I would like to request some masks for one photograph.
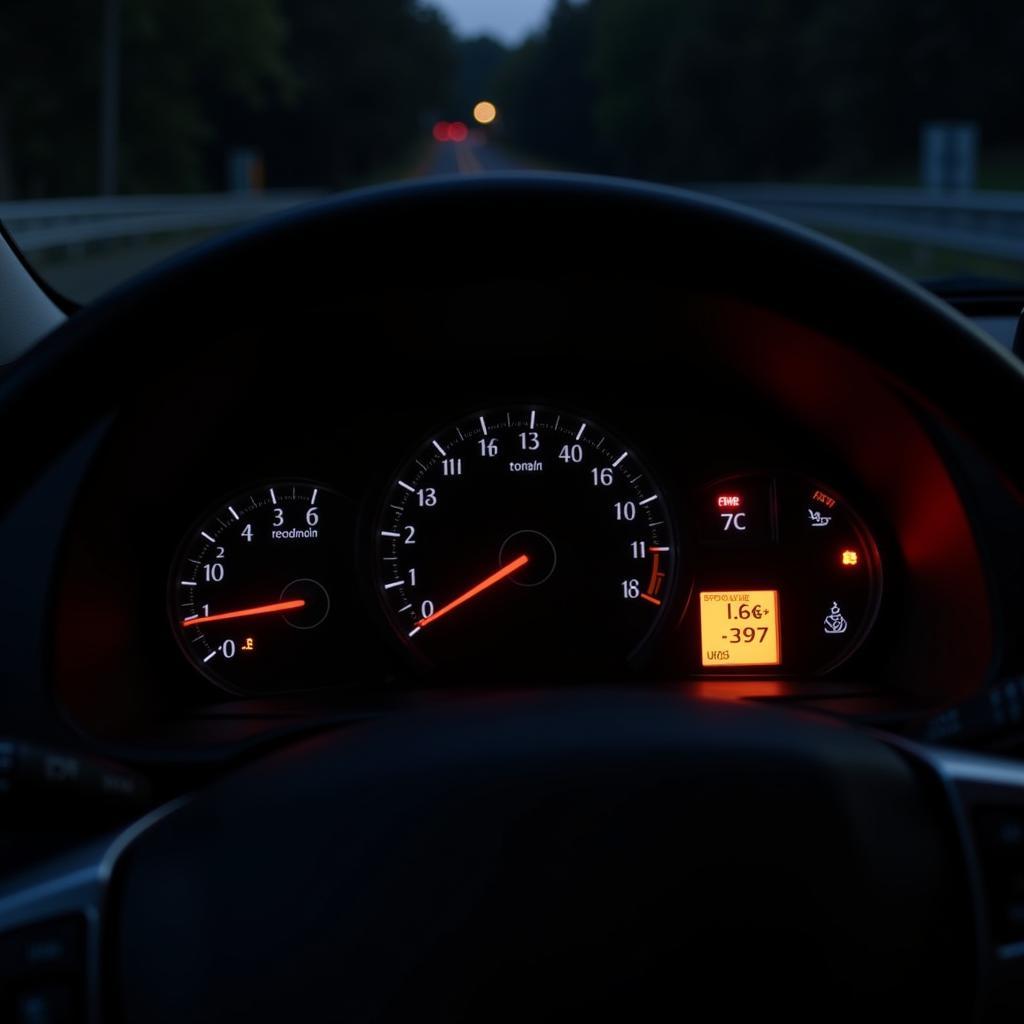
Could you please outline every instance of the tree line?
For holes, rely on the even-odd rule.
[[[1024,9],[1017,0],[839,0],[829,3],[800,0],[557,0],[546,27],[512,52],[495,68],[493,87],[501,101],[508,136],[522,149],[561,164],[664,180],[861,177],[914,163],[922,120],[977,120],[986,148],[1024,147]]]
[[[412,0],[119,0],[120,74],[118,177],[122,191],[146,193],[224,187],[224,155],[233,147],[250,147],[263,155],[270,184],[336,186],[350,183],[401,156],[422,131],[423,119],[446,98],[456,61],[454,39],[440,15]],[[64,0],[56,5],[31,0],[6,0],[0,23],[0,198],[92,194],[97,186],[103,0]]]
[[[914,164],[921,121],[936,119],[977,120],[985,148],[1024,149],[1024,9],[1017,0],[666,0],[555,0],[546,26],[511,51],[487,38],[457,42],[437,11],[416,0],[120,0],[119,183],[125,193],[224,188],[226,153],[243,146],[263,155],[269,185],[339,187],[397,170],[428,137],[432,117],[468,119],[474,101],[485,96],[499,102],[501,139],[549,164],[665,180],[871,177]],[[0,23],[0,198],[89,194],[97,187],[103,0],[7,0]]]

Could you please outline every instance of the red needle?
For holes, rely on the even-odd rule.
[[[278,603],[259,606],[211,615],[186,619],[182,621],[181,625],[186,628],[206,623],[275,613],[301,608],[305,606],[306,600],[298,599]]]
[[[490,576],[480,582],[443,607],[417,622],[417,627],[422,628],[437,620],[507,577],[528,563],[529,557],[525,554],[520,556]]]

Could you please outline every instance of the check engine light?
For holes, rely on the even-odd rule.
[[[841,564],[845,567],[856,567],[859,563],[859,553],[855,550],[847,549],[842,551],[841,558]]]
[[[779,592],[775,590],[737,591],[701,591],[699,597],[702,655],[702,663],[704,667],[776,666],[781,663],[781,650],[779,620]]]

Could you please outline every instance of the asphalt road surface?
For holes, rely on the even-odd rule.
[[[472,136],[464,143],[436,143],[419,172],[421,176],[430,176],[456,174],[476,174],[490,172],[508,172],[527,169],[525,164],[481,136]]]

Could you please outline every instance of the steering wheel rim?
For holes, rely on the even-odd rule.
[[[468,283],[498,279],[551,279],[605,273],[608,241],[629,251],[627,274],[653,283],[694,289],[728,280],[731,292],[753,304],[775,309],[857,347],[861,356],[948,418],[1002,469],[1007,483],[1019,493],[1024,475],[1024,453],[991,415],[992,409],[1018,409],[1024,401],[1024,367],[969,321],[929,293],[880,264],[806,229],[725,201],[665,187],[586,175],[516,174],[433,180],[361,190],[291,211],[197,247],[124,284],[69,319],[10,368],[0,383],[0,426],[8,435],[33,437],[34,445],[14,450],[8,463],[9,496],[15,496],[35,475],[32,467],[57,451],[102,409],[116,404],[119,385],[131,374],[159,373],[169,352],[138,344],[157,327],[165,343],[189,333],[196,308],[208,316],[207,332],[216,332],[273,295],[302,303],[339,292],[338,272],[345,272],[344,288],[356,294],[391,275],[437,289],[454,277]],[[478,223],[502,243],[482,260],[466,249],[464,233]],[[428,240],[437,250],[430,261],[394,245],[394,237]],[[63,416],[50,417],[44,407],[54,392],[63,396]],[[678,261],[665,261],[662,247],[683,238]],[[961,387],[964,379],[978,382],[974,390]]]
[[[1024,371],[1003,351],[941,302],[877,264],[808,232],[728,204],[663,188],[579,176],[536,175],[433,182],[359,192],[274,219],[195,250],[119,289],[73,317],[12,368],[0,385],[0,424],[10,437],[33,437],[33,444],[15,450],[8,466],[8,503],[35,478],[44,462],[116,403],[119,388],[136,373],[160,371],[174,337],[187,329],[195,309],[210,305],[207,331],[227,323],[274,288],[293,302],[330,292],[338,269],[329,257],[343,238],[350,254],[344,264],[345,288],[358,289],[378,280],[384,270],[409,277],[415,270],[423,287],[437,286],[455,268],[466,281],[565,274],[615,276],[604,263],[607,239],[647,246],[630,250],[629,277],[678,286],[681,266],[665,261],[658,241],[684,239],[687,253],[682,269],[688,287],[701,288],[730,273],[735,291],[747,301],[783,311],[840,339],[917,399],[942,412],[992,460],[1019,494],[1024,480],[1024,457],[990,409],[1024,407]],[[118,870],[115,896],[143,875],[148,846],[183,820],[177,811],[133,843]],[[460,233],[483,217],[505,245],[486,262],[459,253]],[[393,244],[397,237],[440,239],[442,255],[425,268]],[[735,708],[727,729],[734,742],[719,749],[721,756],[738,756],[735,740],[759,712]],[[216,818],[217,797],[206,795],[188,813],[207,825]],[[932,835],[954,831],[948,805],[929,826]],[[161,315],[154,334],[160,349],[142,351],[138,339],[154,327],[154,313]],[[916,791],[924,804],[934,798],[935,773],[924,771],[931,781]],[[968,881],[961,870],[951,900],[967,900]],[[681,728],[700,718],[701,711],[679,707]],[[338,771],[344,770],[346,740],[338,737]],[[54,394],[63,398],[63,416],[52,416]],[[250,814],[258,813],[258,794],[247,797]],[[879,328],[877,309],[886,310],[885,330]],[[977,382],[974,390],[961,387],[964,377]],[[905,345],[893,344],[890,337],[909,339]],[[122,917],[118,934],[128,934]],[[947,847],[951,863],[959,855]]]

